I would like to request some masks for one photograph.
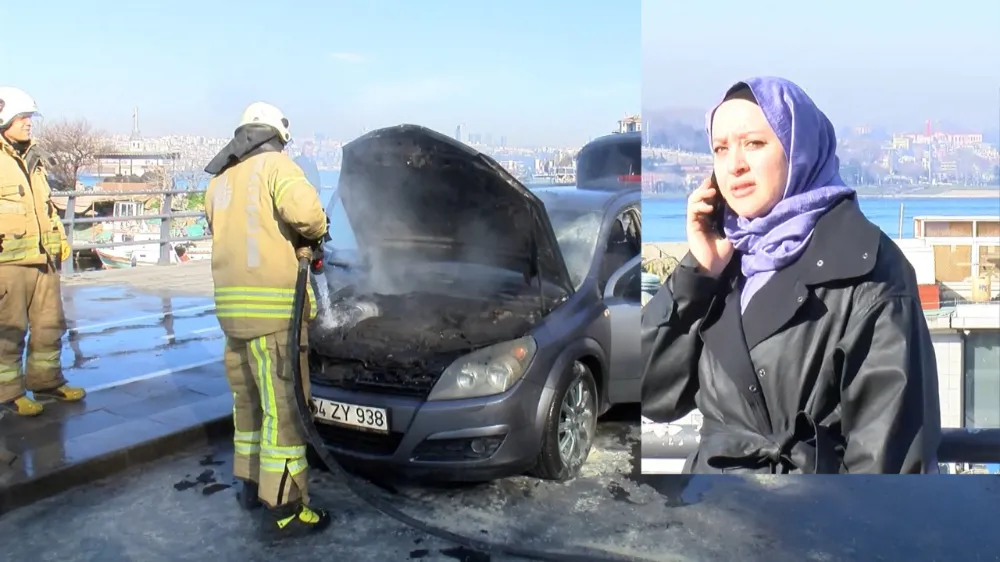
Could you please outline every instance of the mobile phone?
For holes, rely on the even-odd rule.
[[[727,204],[722,196],[720,188],[714,171],[711,176],[711,187],[715,189],[715,194],[712,198],[711,203],[713,210],[710,216],[710,226],[720,237],[725,238],[724,226],[725,212]]]

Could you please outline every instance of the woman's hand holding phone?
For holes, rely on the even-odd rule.
[[[719,230],[715,223],[716,205],[725,205],[720,193],[711,178],[707,178],[688,198],[686,228],[689,250],[702,269],[713,277],[719,277],[729,262],[734,252],[733,246]]]

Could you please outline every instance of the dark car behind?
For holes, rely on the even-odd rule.
[[[638,187],[641,183],[641,132],[628,132],[610,134],[595,139],[583,147],[577,157],[576,175],[578,189],[624,189]]]

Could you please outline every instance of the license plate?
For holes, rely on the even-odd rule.
[[[388,413],[386,409],[349,404],[313,397],[312,401],[316,409],[316,417],[321,420],[332,424],[381,433],[389,433]]]

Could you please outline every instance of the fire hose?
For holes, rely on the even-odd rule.
[[[307,440],[328,470],[344,483],[346,488],[374,509],[404,525],[439,539],[486,554],[510,556],[545,562],[649,562],[643,559],[618,555],[594,549],[581,549],[577,552],[555,552],[488,541],[462,535],[424,522],[397,509],[389,500],[379,496],[375,485],[368,481],[351,475],[338,463],[327,449],[313,422],[313,410],[310,397],[305,395],[301,360],[293,360],[291,367],[300,428]],[[301,343],[301,331],[308,287],[310,270],[319,271],[322,267],[322,258],[313,261],[313,249],[300,247],[297,251],[298,264],[293,306],[293,313],[288,344],[289,352],[294,354],[296,349],[300,354],[308,348]],[[353,484],[363,484],[367,486],[357,486]]]

